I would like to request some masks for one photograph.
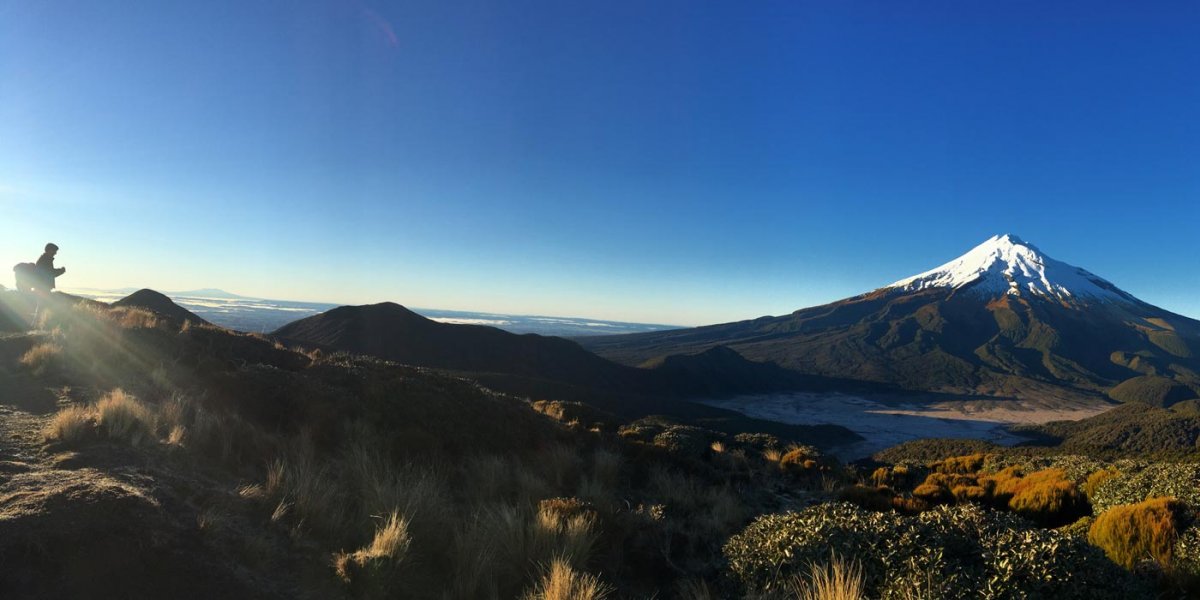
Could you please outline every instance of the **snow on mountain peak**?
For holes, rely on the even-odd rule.
[[[917,291],[930,288],[948,288],[957,289],[969,286],[971,291],[989,295],[1006,294],[1020,297],[1035,296],[1071,303],[1079,302],[1087,298],[1104,301],[1136,301],[1132,297],[1105,280],[1087,271],[1048,257],[1036,247],[1011,234],[995,235],[958,258],[932,270],[896,282],[886,287],[910,291]]]

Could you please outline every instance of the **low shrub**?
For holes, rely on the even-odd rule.
[[[898,489],[906,489],[912,487],[914,483],[913,479],[916,472],[906,465],[901,464],[890,467],[880,467],[874,470],[871,476],[871,481],[877,486],[886,486]]]
[[[937,466],[940,470],[929,474],[923,483],[915,487],[911,495],[932,505],[973,502],[1011,510],[1045,527],[1055,527],[1071,523],[1091,512],[1087,499],[1071,481],[1067,480],[1062,469],[1045,469],[1025,475],[1019,466],[1008,467],[995,474],[983,476],[950,472],[972,467],[983,459],[964,457],[972,460],[957,460]]]
[[[845,503],[828,503],[796,512],[762,516],[723,546],[731,576],[750,594],[782,589],[795,575],[803,575],[810,565],[823,561],[831,550],[861,562],[865,592],[868,597],[898,598],[905,588],[910,591],[937,572],[942,593],[937,598],[997,598],[1031,597],[1124,599],[1149,595],[1137,578],[1106,559],[1101,551],[1078,539],[1066,537],[1054,531],[1032,528],[1016,516],[970,505],[936,508],[911,518],[892,512],[869,512]]]
[[[895,491],[886,486],[880,486],[870,487],[862,485],[854,485],[840,489],[837,496],[839,501],[848,502],[865,509],[880,511],[892,509],[896,495]]]
[[[986,479],[994,482],[993,498],[997,502],[1005,502],[1009,509],[1043,526],[1054,527],[1069,524],[1090,513],[1091,509],[1086,498],[1073,482],[1066,480],[1062,469],[1047,469],[1024,475],[1018,469],[1011,467]]]
[[[1115,507],[1099,515],[1088,530],[1088,541],[1102,549],[1111,560],[1130,569],[1141,560],[1152,559],[1164,567],[1170,565],[1174,546],[1178,535],[1183,504],[1173,498],[1155,498],[1135,504]]]
[[[939,483],[923,483],[912,490],[912,496],[933,505],[944,504],[948,504],[954,502],[954,495],[946,486]]]
[[[798,469],[804,471],[809,470],[815,466],[817,459],[821,458],[821,453],[815,448],[810,446],[792,445],[785,449],[779,460],[780,467],[786,470]]]
[[[947,458],[930,464],[930,469],[935,473],[958,474],[973,474],[982,469],[989,455],[981,453]]]
[[[1172,497],[1196,507],[1200,507],[1200,463],[1137,463],[1130,461],[1119,461],[1116,466],[1122,471],[1122,476],[1108,478],[1098,483],[1089,497],[1095,511],[1099,514],[1119,505],[1134,504],[1153,497]]]

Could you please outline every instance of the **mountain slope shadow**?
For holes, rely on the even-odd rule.
[[[493,389],[534,398],[581,401],[630,419],[658,413],[688,422],[703,419],[706,426],[725,431],[770,430],[780,436],[825,446],[855,441],[858,437],[842,427],[777,424],[751,419],[733,412],[683,401],[683,398],[790,389],[811,380],[772,365],[752,362],[727,349],[713,350],[696,357],[674,357],[645,369],[617,364],[588,352],[573,341],[533,334],[519,335],[486,326],[438,323],[391,302],[364,306],[344,306],[288,324],[271,334],[285,343],[372,356],[407,364],[455,372],[475,379]]]

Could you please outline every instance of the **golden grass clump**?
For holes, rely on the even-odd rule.
[[[883,511],[893,508],[893,501],[896,497],[895,492],[889,487],[881,485],[873,487],[862,485],[852,485],[839,489],[838,494],[838,500],[852,503],[868,510]]]
[[[42,433],[47,441],[71,445],[80,443],[91,437],[95,431],[95,418],[94,411],[84,406],[73,405],[59,411],[52,417]]]
[[[58,344],[50,343],[42,343],[33,347],[22,355],[20,359],[20,364],[29,369],[35,375],[40,377],[56,369],[60,365],[63,349]]]
[[[1068,524],[1089,513],[1090,507],[1086,498],[1072,481],[1067,480],[1063,470],[1054,468],[1023,475],[1019,469],[1010,467],[990,477],[982,478],[981,482],[990,482],[995,486],[992,495],[996,503],[1005,503],[1013,511],[1045,526],[1052,526]]]
[[[96,405],[97,423],[102,434],[110,439],[125,441],[135,446],[153,439],[156,419],[151,409],[131,395],[118,388],[104,396]]]
[[[886,486],[894,488],[907,488],[912,486],[914,482],[912,480],[915,474],[905,465],[896,465],[892,467],[880,467],[874,470],[870,477],[871,482],[876,486]]]
[[[931,470],[936,473],[955,474],[973,474],[978,472],[984,465],[989,456],[981,453],[976,454],[947,458],[943,460],[935,462],[930,465]]]
[[[124,329],[155,329],[160,327],[163,322],[159,316],[149,310],[133,307],[115,307],[108,310],[111,320]]]
[[[958,502],[985,502],[991,497],[991,491],[986,487],[979,485],[958,485],[951,488],[951,493]]]
[[[602,600],[612,595],[613,589],[599,580],[596,576],[578,571],[572,567],[569,561],[559,558],[552,560],[536,585],[522,596],[522,600]]]
[[[1083,491],[1089,499],[1094,497],[1096,490],[1106,481],[1120,475],[1118,470],[1110,468],[1111,469],[1102,469],[1094,472],[1089,475],[1082,487]]]
[[[861,567],[855,562],[843,559],[835,554],[827,564],[812,563],[807,577],[801,576],[796,578],[793,583],[794,597],[798,600],[863,600],[866,596],[866,584]]]
[[[597,513],[587,503],[575,498],[553,498],[539,502],[536,516],[532,525],[533,546],[535,554],[547,553],[576,567],[581,567],[586,564],[596,539],[595,528]]]
[[[803,446],[793,446],[780,456],[779,461],[781,467],[786,469],[801,468],[805,470],[812,469],[817,465],[815,459],[818,455],[814,448]]]
[[[933,505],[950,503],[955,499],[952,493],[946,486],[939,483],[922,483],[913,489],[912,496]]]
[[[340,553],[335,556],[334,565],[337,573],[344,581],[351,581],[364,572],[378,572],[399,566],[407,556],[412,540],[409,530],[409,521],[394,509],[377,528],[370,544],[352,553]]]
[[[1152,559],[1164,566],[1169,566],[1174,544],[1177,538],[1183,504],[1174,498],[1154,498],[1135,504],[1117,506],[1097,516],[1088,531],[1088,539],[1090,543],[1102,549],[1111,560],[1127,568],[1131,568],[1141,560]]]

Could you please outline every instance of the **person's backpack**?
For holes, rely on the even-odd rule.
[[[38,276],[36,263],[18,263],[13,269],[15,276],[17,292],[28,292],[38,286]]]

